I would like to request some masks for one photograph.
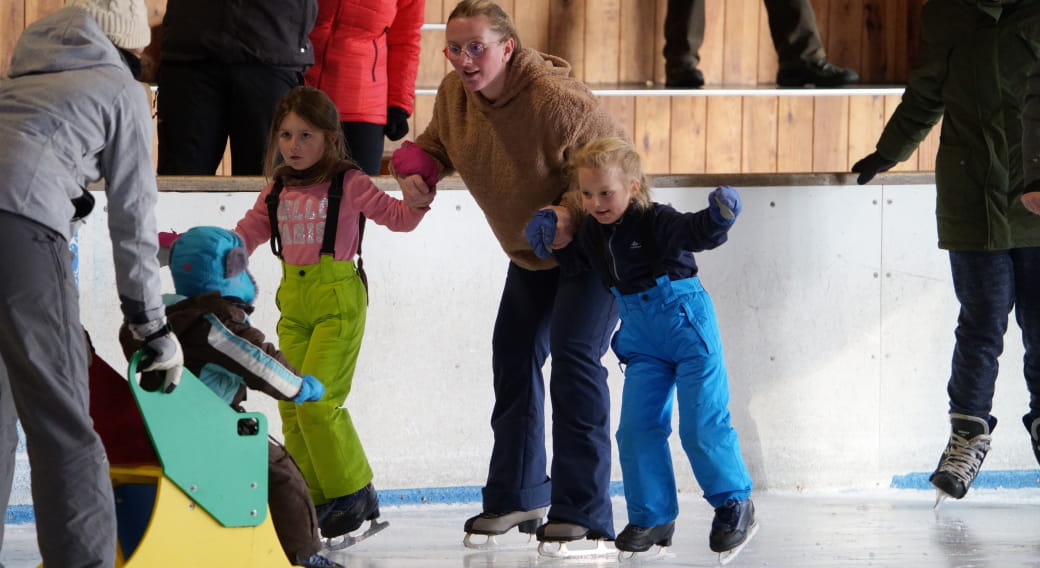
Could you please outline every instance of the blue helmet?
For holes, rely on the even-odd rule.
[[[219,227],[202,226],[193,228],[177,237],[171,248],[169,262],[176,293],[185,296],[192,296],[215,291],[226,297],[234,297],[248,304],[255,302],[257,291],[255,282],[248,271],[248,253],[243,241],[236,233]]]

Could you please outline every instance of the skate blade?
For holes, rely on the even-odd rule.
[[[551,558],[563,558],[561,559],[604,557],[617,555],[619,551],[611,544],[608,546],[608,541],[599,539],[592,540],[596,543],[595,548],[585,548],[571,549],[567,545],[582,541],[543,541],[539,543],[538,550],[540,556]]]
[[[324,548],[329,551],[336,551],[351,547],[363,541],[387,528],[390,524],[385,521],[379,521],[375,519],[371,520],[368,528],[361,534],[354,536],[348,534],[337,537],[326,539]]]
[[[748,534],[744,541],[736,547],[725,552],[719,553],[719,565],[725,565],[733,561],[741,552],[757,533],[759,528],[757,523],[752,525]]]
[[[624,551],[618,550],[618,562],[622,564],[635,564],[645,562],[650,562],[675,557],[675,554],[669,551],[667,546],[655,545],[647,551],[638,552]]]
[[[936,499],[933,508],[934,511],[938,511],[943,502],[951,496],[949,494],[940,489],[936,489]]]
[[[526,542],[522,543],[499,543],[496,537],[502,535],[485,535],[474,533],[466,533],[462,543],[466,548],[485,551],[498,551],[521,550],[529,549],[534,538],[534,534],[529,534]],[[482,536],[487,538],[482,542],[474,542],[473,537],[480,537]]]

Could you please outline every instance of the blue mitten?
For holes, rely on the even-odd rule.
[[[525,236],[538,258],[543,259],[548,258],[552,253],[552,244],[555,237],[558,218],[555,212],[551,209],[543,209],[536,212],[525,228]]]
[[[714,222],[720,225],[729,225],[733,224],[741,209],[741,199],[738,192],[733,188],[729,186],[720,186],[711,192],[709,196],[709,215]]]
[[[311,401],[317,401],[321,399],[325,392],[325,388],[320,381],[311,375],[303,375],[300,393],[292,400],[297,403],[301,403]]]

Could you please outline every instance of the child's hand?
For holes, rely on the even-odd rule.
[[[556,235],[557,229],[557,214],[550,208],[538,210],[525,227],[525,236],[528,242],[532,247],[537,257],[541,259],[548,258],[551,254],[552,245]]]
[[[1022,202],[1026,209],[1035,214],[1040,215],[1040,191],[1034,191],[1023,194],[1021,198]]]
[[[720,186],[711,192],[709,196],[709,214],[713,221],[720,225],[730,225],[735,222],[736,217],[740,213],[742,204],[739,194],[735,189],[729,186]]]
[[[292,400],[298,404],[304,402],[320,400],[324,396],[325,389],[321,382],[312,375],[304,375],[302,378],[301,389],[299,394]]]
[[[403,178],[398,178],[398,184],[402,191],[404,201],[407,206],[415,211],[422,212],[428,211],[437,192],[425,183],[422,177],[418,175],[411,175]]]
[[[554,205],[549,207],[556,215],[557,219],[555,237],[552,243],[552,248],[556,250],[564,248],[572,242],[574,235],[574,220],[571,212],[567,207]]]

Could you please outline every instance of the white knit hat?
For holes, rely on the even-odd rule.
[[[91,14],[106,34],[116,46],[129,50],[142,49],[148,46],[151,41],[151,32],[148,20],[148,12],[143,0],[71,0],[70,5],[81,7]]]

